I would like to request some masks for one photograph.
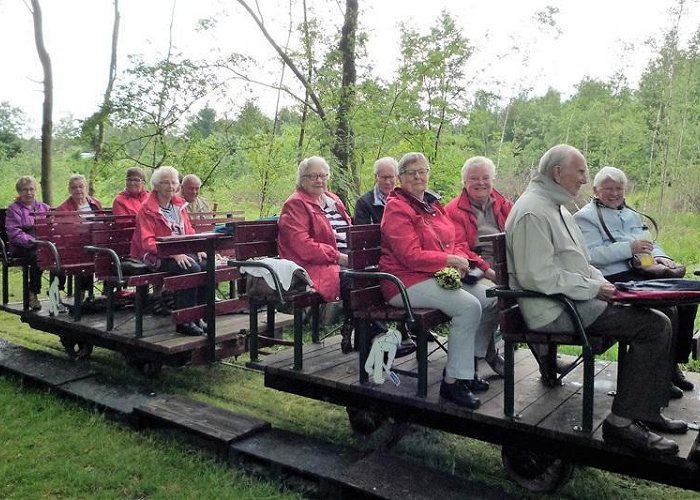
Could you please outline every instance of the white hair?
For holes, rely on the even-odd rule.
[[[153,173],[151,177],[151,185],[154,190],[155,188],[164,177],[171,177],[176,180],[179,180],[179,175],[178,170],[171,166],[161,166],[156,169]]]
[[[393,157],[387,156],[388,157],[383,157],[375,161],[373,169],[373,172],[376,177],[378,171],[382,166],[387,165],[393,167],[395,174],[398,175],[398,163]]]
[[[486,157],[482,156],[475,156],[468,159],[464,164],[462,168],[461,173],[462,182],[465,182],[471,170],[472,169],[478,166],[482,166],[486,167],[491,177],[491,179],[495,179],[496,173],[496,169],[495,165],[492,160]]]
[[[302,160],[299,164],[297,170],[297,177],[296,179],[297,187],[301,187],[303,177],[309,169],[311,167],[315,165],[320,165],[326,174],[330,175],[330,168],[328,164],[324,158],[319,156],[312,156]]]
[[[616,167],[608,166],[603,166],[600,170],[595,176],[593,180],[593,187],[599,187],[605,180],[610,179],[615,182],[620,183],[624,186],[626,186],[628,181],[626,176],[624,172]]]

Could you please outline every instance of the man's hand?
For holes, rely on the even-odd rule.
[[[602,300],[611,301],[614,295],[616,289],[612,283],[606,281],[602,283],[600,288],[596,297]]]

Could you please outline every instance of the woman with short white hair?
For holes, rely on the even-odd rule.
[[[155,270],[177,274],[186,274],[199,272],[206,268],[205,259],[206,255],[203,251],[196,254],[178,254],[162,259],[158,256],[156,244],[157,237],[191,234],[195,234],[186,207],[186,202],[178,193],[180,187],[178,170],[170,166],[162,166],[155,170],[151,178],[152,191],[136,215],[135,226],[130,249],[130,257],[144,261]],[[175,309],[191,307],[204,300],[205,292],[204,288],[180,290],[174,293]],[[177,325],[176,331],[186,335],[203,335],[206,325],[201,320],[196,323],[191,321]]]

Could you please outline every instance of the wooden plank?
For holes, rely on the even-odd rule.
[[[172,312],[171,318],[174,323],[179,324],[190,321],[195,321],[198,319],[203,319],[206,315],[207,305],[198,305],[191,307],[174,311]],[[239,298],[220,301],[215,303],[215,314],[218,315],[228,314],[242,311],[248,307],[248,301],[244,298]]]
[[[203,271],[189,274],[170,276],[164,278],[163,282],[165,289],[172,291],[201,287],[207,285],[207,273]],[[215,269],[215,279],[216,283],[227,281],[233,281],[241,277],[239,269],[235,267],[224,267],[226,266]]]
[[[269,423],[256,418],[242,415],[223,409],[210,406],[203,403],[179,396],[167,396],[146,403],[133,409],[134,413],[140,416],[143,420],[152,420],[160,426],[165,425],[188,432],[212,442],[223,451],[232,443],[256,433],[271,428]]]

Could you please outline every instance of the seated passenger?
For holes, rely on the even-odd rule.
[[[31,176],[21,176],[16,183],[17,199],[7,208],[5,225],[10,245],[9,251],[12,256],[25,259],[28,264],[29,284],[29,307],[33,310],[37,311],[41,309],[41,304],[38,298],[41,288],[42,272],[37,263],[34,223],[34,214],[48,212],[51,208],[46,204],[36,200],[36,191],[37,187],[36,180]]]
[[[472,392],[487,391],[490,384],[477,376],[475,357],[483,357],[497,322],[496,300],[485,296],[486,286],[478,283],[471,285],[463,284],[457,290],[442,288],[434,274],[446,267],[456,268],[463,277],[471,266],[464,246],[456,242],[454,226],[435,194],[427,190],[430,168],[427,160],[422,153],[407,153],[398,163],[400,187],[395,188],[388,198],[381,225],[382,241],[382,253],[379,263],[380,271],[396,275],[405,285],[412,306],[439,309],[451,318],[449,341],[448,360],[440,390],[442,397],[460,406],[475,409],[480,406],[480,399]],[[383,294],[389,304],[401,308],[403,303],[396,287],[385,279],[381,284]]]
[[[497,171],[494,164],[488,157],[476,156],[468,159],[462,167],[461,176],[464,187],[460,195],[446,205],[445,209],[455,226],[457,243],[465,242],[469,248],[467,252],[470,261],[485,273],[485,278],[492,281],[497,278],[491,266],[493,259],[493,253],[491,244],[479,244],[479,236],[503,232],[506,219],[512,207],[512,202],[504,197],[492,186]],[[490,340],[485,359],[492,369],[497,375],[504,376],[504,360],[495,348],[494,339]]]
[[[97,199],[88,195],[88,191],[87,182],[84,176],[80,174],[74,174],[69,177],[68,184],[69,197],[60,205],[55,209],[60,212],[69,212],[73,211],[86,212],[90,212],[102,210],[101,202]],[[93,282],[92,275],[86,275],[82,274],[75,277],[80,283],[80,289],[91,297],[93,293]],[[58,276],[59,282],[58,286],[59,290],[64,290],[65,282],[65,275]],[[51,280],[55,278],[52,275]]]
[[[326,302],[340,301],[340,267],[348,264],[346,234],[342,229],[352,224],[343,202],[334,194],[327,190],[330,176],[330,168],[325,159],[315,156],[301,160],[297,170],[297,186],[295,191],[285,202],[280,213],[278,224],[278,251],[281,258],[290,260],[303,267],[311,277],[314,287]]]
[[[97,199],[88,195],[88,189],[86,180],[84,176],[80,174],[74,174],[69,177],[68,185],[69,197],[60,205],[55,209],[60,212],[75,211],[88,212],[102,210],[101,202]]]
[[[188,174],[182,179],[181,194],[188,203],[187,208],[188,213],[212,212],[212,210],[208,201],[199,195],[202,183],[199,177],[194,174]],[[194,216],[197,218],[202,218],[206,216]]]
[[[511,288],[530,290],[546,294],[563,294],[573,300],[589,336],[608,336],[627,342],[630,347],[623,363],[612,408],[602,425],[603,439],[609,443],[621,445],[643,453],[666,455],[676,454],[679,448],[674,441],[651,432],[649,428],[667,433],[685,433],[688,425],[681,420],[672,420],[660,413],[660,409],[667,405],[670,385],[669,350],[672,340],[670,320],[657,310],[608,304],[616,290],[589,261],[583,237],[574,219],[564,206],[572,200],[587,181],[587,165],[583,154],[572,146],[562,144],[549,149],[539,161],[539,173],[514,205],[506,222],[506,247]],[[573,324],[561,304],[553,300],[534,298],[521,298],[518,302],[527,325],[532,330],[544,332],[574,332]]]
[[[156,270],[180,275],[199,272],[206,267],[204,251],[193,254],[179,254],[161,259],[157,255],[156,238],[164,236],[195,234],[185,207],[186,203],[184,199],[177,195],[179,184],[177,170],[170,166],[162,166],[155,170],[151,179],[152,191],[137,214],[130,250],[130,257],[141,260]],[[199,288],[179,290],[174,293],[175,308],[180,309],[193,306],[205,299],[205,289]],[[206,326],[202,320],[196,322],[188,322],[177,325],[176,331],[188,335],[202,335]]]
[[[353,223],[357,225],[364,224],[377,224],[381,222],[385,204],[387,197],[395,187],[398,175],[396,160],[392,157],[384,157],[377,160],[374,164],[374,172],[375,184],[372,190],[371,190],[359,198],[356,203]]]
[[[114,215],[136,215],[144,201],[148,198],[148,192],[145,188],[145,177],[143,169],[139,167],[132,167],[126,170],[126,182],[125,189],[116,196],[112,205],[112,211]]]
[[[631,266],[630,261],[634,254],[651,254],[657,264],[670,268],[676,268],[676,263],[667,256],[659,244],[652,241],[639,213],[628,207],[625,202],[625,192],[627,184],[627,178],[623,171],[614,167],[606,166],[597,173],[593,182],[594,199],[576,213],[574,217],[582,232],[591,258],[591,264],[598,268],[610,283],[649,279]],[[682,390],[691,391],[695,386],[686,379],[678,364],[687,363],[691,350],[697,306],[693,305],[677,306],[677,326],[674,323],[676,343],[672,375],[672,397],[682,397]],[[673,316],[676,311],[669,311]]]

